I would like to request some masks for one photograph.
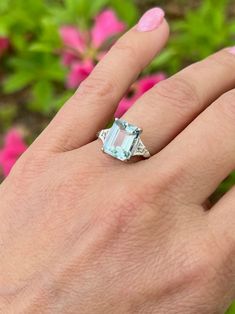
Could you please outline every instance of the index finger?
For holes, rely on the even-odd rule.
[[[169,30],[168,25],[164,17],[164,13],[160,8],[156,8],[149,11],[143,16],[138,25],[133,28],[123,35],[95,68],[91,74],[81,85],[73,97],[67,102],[54,119],[43,134],[50,149],[57,149],[62,151],[66,151],[78,148],[92,141],[98,131],[105,127],[111,118],[115,111],[118,103],[126,91],[140,73],[163,47],[168,39]]]

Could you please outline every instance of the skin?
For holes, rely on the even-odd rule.
[[[0,312],[5,314],[32,313],[95,313],[99,314],[142,313],[169,313],[194,314],[223,313],[235,297],[235,190],[231,189],[217,204],[207,211],[202,205],[219,184],[235,167],[235,56],[225,49],[186,69],[158,85],[147,93],[125,114],[124,119],[144,129],[142,139],[153,155],[150,159],[123,163],[102,153],[100,140],[95,140],[95,133],[105,127],[115,110],[118,102],[140,72],[164,46],[168,37],[168,27],[165,19],[158,29],[142,33],[133,28],[121,38],[85,81],[81,85],[73,97],[68,101],[50,124],[17,163],[9,176],[0,187],[1,208],[0,213]]]

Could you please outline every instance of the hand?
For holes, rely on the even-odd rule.
[[[123,36],[99,64],[88,79],[84,81],[75,94],[64,106],[47,128],[17,163],[10,175],[0,187],[1,210],[0,215],[0,312],[5,314],[12,313],[79,313],[83,314],[158,313],[204,314],[213,313],[223,313],[235,296],[235,193],[234,188],[209,211],[205,211],[202,205],[219,184],[235,167],[235,93],[233,89],[235,80],[235,56],[232,49],[221,51],[203,61],[189,67],[150,90],[122,118],[143,128],[142,140],[153,155],[150,159],[125,164],[101,152],[101,141],[95,139],[96,132],[105,127],[110,120],[120,99],[139,73],[163,47],[168,37],[168,27],[161,11],[154,10],[144,17],[139,24]]]

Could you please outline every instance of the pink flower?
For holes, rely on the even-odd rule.
[[[120,32],[124,31],[125,27],[124,23],[118,20],[113,10],[106,10],[96,16],[94,25],[90,32],[83,32],[71,25],[64,26],[60,28],[60,35],[64,45],[65,46],[62,55],[62,61],[64,65],[69,67],[70,71],[67,81],[67,86],[70,88],[75,88],[88,76],[101,56],[105,54],[105,51],[102,46],[105,43],[115,35],[119,34]]]
[[[110,10],[106,10],[101,13],[101,14],[97,16],[95,20],[95,24],[91,31],[92,41],[94,47],[99,47],[108,39],[115,35],[124,31],[125,29],[125,24],[120,21],[117,18],[114,11]]]
[[[11,129],[6,135],[4,141],[4,146],[0,151],[0,164],[3,170],[4,177],[5,176],[7,176],[10,172],[15,163],[20,156],[20,155],[24,153],[27,148],[26,144],[24,142],[22,137],[18,131],[14,129]]]
[[[9,42],[8,38],[4,37],[0,37],[0,56],[7,50],[9,46]]]
[[[143,78],[139,80],[138,85],[139,86],[138,91],[139,95],[138,97],[140,96],[153,87],[158,83],[163,80],[166,79],[166,75],[163,73],[156,73],[158,74],[151,75],[144,77]]]
[[[71,69],[67,79],[67,86],[70,88],[76,88],[80,83],[82,81],[89,75],[93,68],[93,64],[91,60],[86,60],[83,62],[75,62],[71,65]]]
[[[79,30],[72,26],[64,26],[60,28],[60,35],[63,41],[64,45],[73,49],[76,51],[83,53],[85,49],[85,41],[82,34],[79,31]]]
[[[115,117],[119,118],[124,115],[125,112],[136,102],[138,98],[155,85],[166,78],[165,74],[161,73],[157,73],[159,74],[151,75],[147,76],[139,80],[134,84],[133,84],[128,93],[120,102],[118,107],[115,113]],[[130,96],[127,95],[130,94]]]

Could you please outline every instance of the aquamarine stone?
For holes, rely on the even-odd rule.
[[[139,136],[142,130],[135,126],[130,124],[125,121],[119,119],[115,119],[115,121],[113,125],[110,129],[108,134],[104,142],[103,149],[104,152],[122,161],[129,160],[132,156],[133,153],[139,140]]]

